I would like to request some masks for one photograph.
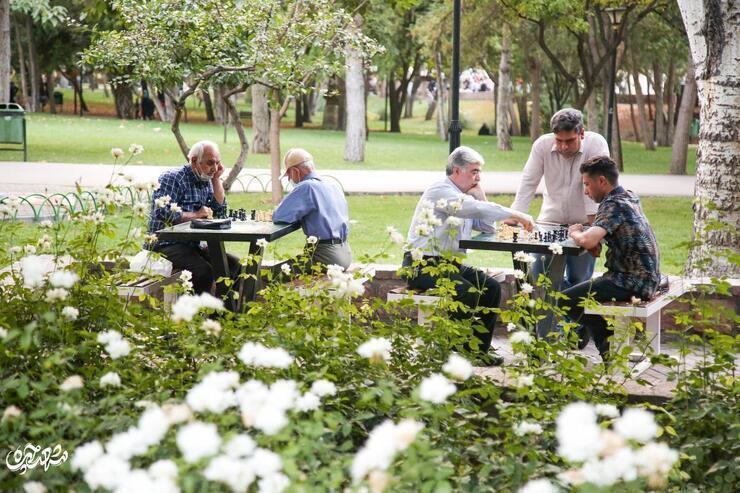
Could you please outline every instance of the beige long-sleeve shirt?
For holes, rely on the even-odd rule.
[[[586,131],[579,152],[568,158],[557,152],[555,137],[553,133],[546,134],[537,139],[533,145],[520,182],[515,199],[510,208],[527,213],[536,190],[544,175],[545,185],[542,206],[537,220],[564,224],[587,223],[587,215],[595,215],[598,207],[596,203],[584,194],[581,175],[579,170],[582,163],[596,156],[610,155],[606,140],[597,133]]]

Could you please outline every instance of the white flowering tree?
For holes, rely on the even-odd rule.
[[[679,7],[685,24],[695,68],[695,74],[700,104],[700,132],[697,167],[695,215],[694,219],[695,243],[690,252],[686,270],[693,274],[738,277],[740,273],[740,262],[737,257],[738,231],[740,227],[740,213],[737,206],[740,171],[740,76],[738,70],[738,45],[740,41],[740,28],[737,22],[738,8],[736,3],[729,0],[703,1],[679,0]]]
[[[262,84],[272,89],[273,104],[281,106],[280,95],[300,92],[309,80],[318,73],[332,74],[343,70],[343,57],[349,46],[365,53],[371,43],[369,39],[349,29],[353,19],[330,0],[281,1],[277,0],[197,0],[186,2],[141,2],[134,0],[116,0],[113,4],[123,20],[123,29],[100,33],[84,56],[85,61],[99,69],[119,69],[129,81],[144,79],[156,86],[167,88],[184,86],[179,94],[169,94],[175,102],[175,114],[171,128],[183,154],[187,156],[188,146],[180,130],[180,121],[187,101],[202,85],[221,84],[232,89],[224,91],[222,98],[231,115],[241,146],[240,153],[223,186],[228,190],[246,162],[249,146],[235,106],[230,96],[245,92],[252,84]],[[279,187],[279,170],[273,170],[273,187]]]

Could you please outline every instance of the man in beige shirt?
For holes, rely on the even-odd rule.
[[[598,205],[584,194],[580,166],[584,162],[596,156],[610,156],[606,140],[599,134],[584,130],[582,113],[576,109],[566,108],[555,113],[550,121],[551,133],[542,136],[535,141],[524,169],[514,202],[510,208],[527,213],[537,188],[544,176],[545,186],[542,206],[537,221],[561,224],[589,224],[594,220]],[[552,286],[557,290],[565,289],[591,278],[596,258],[590,254],[580,256],[567,256],[565,275],[561,286]],[[534,280],[548,268],[551,260],[551,256],[539,256],[531,269]]]

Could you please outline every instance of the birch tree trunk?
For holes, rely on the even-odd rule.
[[[690,50],[687,68],[686,80],[680,105],[678,115],[678,119],[675,130],[672,148],[672,157],[670,170],[670,174],[685,175],[687,167],[687,157],[690,134],[690,128],[693,117],[694,109],[696,98],[696,85],[694,68]]]
[[[697,87],[700,104],[700,127],[694,212],[694,238],[685,269],[689,275],[702,275],[740,277],[740,265],[728,257],[733,253],[737,256],[738,234],[740,227],[740,209],[736,206],[740,191],[740,75],[738,71],[738,45],[740,41],[737,20],[740,15],[740,4],[733,0],[677,0],[685,26],[695,67]],[[724,226],[719,228],[711,227],[717,224]]]
[[[267,96],[268,88],[260,84],[254,84],[252,87],[252,127],[253,133],[252,152],[258,154],[266,154],[270,152],[270,142],[269,138],[270,126],[270,115],[267,100]]]
[[[366,133],[365,116],[365,82],[362,57],[354,48],[348,47],[346,57],[346,72],[345,83],[346,105],[346,122],[345,139],[344,160],[351,162],[364,162]],[[362,16],[356,15],[354,21],[354,31],[358,32],[362,26]]]
[[[502,29],[502,40],[501,55],[498,78],[498,100],[496,108],[497,146],[499,150],[510,151],[513,149],[509,128],[508,116],[511,103],[510,63],[511,49],[511,33],[509,27],[504,25]]]
[[[8,102],[10,98],[11,56],[10,21],[10,5],[9,0],[0,0],[0,102]]]

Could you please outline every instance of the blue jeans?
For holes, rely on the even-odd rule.
[[[583,282],[591,279],[594,269],[596,258],[589,254],[583,254],[585,255],[575,256],[570,255],[566,256],[566,266],[562,284],[558,286],[552,286],[551,289],[558,291],[564,290]],[[531,268],[532,280],[536,281],[541,273],[546,273],[552,260],[552,255],[533,254],[536,259]]]
[[[608,358],[609,344],[608,337],[612,335],[613,331],[609,329],[606,319],[598,315],[584,315],[584,308],[577,304],[592,291],[595,301],[627,301],[631,299],[634,293],[617,285],[608,278],[601,277],[592,281],[585,281],[562,292],[570,298],[563,301],[563,307],[567,309],[569,318],[574,322],[584,325],[590,332],[596,346],[603,359]]]
[[[561,291],[591,279],[593,272],[595,263],[595,259],[590,253],[578,256],[567,255],[565,258],[565,270],[562,282],[554,285],[549,288],[553,291]],[[537,260],[531,264],[530,271],[532,281],[536,282],[540,274],[548,275],[553,255],[533,254]],[[546,337],[550,330],[553,324],[553,315],[548,313],[545,318],[537,323],[537,335],[542,338]]]

